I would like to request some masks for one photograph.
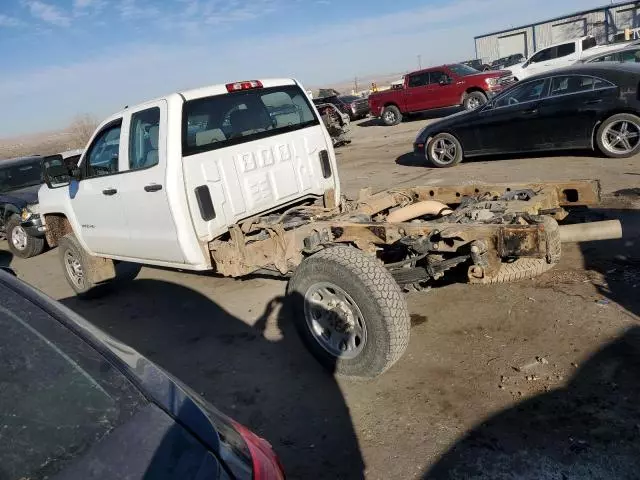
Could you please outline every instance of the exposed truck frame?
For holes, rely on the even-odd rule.
[[[289,276],[286,304],[293,310],[292,319],[311,352],[334,373],[371,378],[390,368],[402,355],[409,343],[410,321],[403,289],[422,289],[443,276],[478,284],[497,283],[535,277],[559,262],[562,241],[597,240],[622,236],[618,221],[559,227],[571,208],[597,205],[601,195],[598,181],[492,185],[426,186],[391,189],[375,194],[363,189],[354,201],[341,196],[337,165],[330,135],[301,86],[294,79],[265,79],[210,86],[175,94],[134,106],[112,115],[98,127],[77,167],[70,171],[59,158],[44,162],[46,184],[38,194],[49,246],[57,246],[64,273],[75,293],[88,297],[116,279],[134,279],[143,264],[197,271],[211,270],[225,276],[240,277],[264,270]]]

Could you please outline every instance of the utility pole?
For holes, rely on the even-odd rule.
[[[356,93],[359,91],[358,86],[358,79],[357,75],[354,79],[355,94]]]
[[[423,57],[419,54],[417,55],[418,63],[418,69],[421,70],[422,68],[422,63],[421,58]]]

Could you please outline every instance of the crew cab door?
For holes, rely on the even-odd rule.
[[[80,229],[80,237],[90,252],[98,254],[110,254],[117,252],[127,244],[129,239],[129,232],[118,192],[117,181],[120,168],[120,161],[124,147],[121,141],[122,127],[122,119],[120,118],[107,124],[95,135],[80,164],[81,178],[72,182],[69,189],[72,208]]]
[[[426,104],[426,109],[432,109],[450,107],[461,103],[461,96],[460,88],[455,78],[447,72],[443,70],[439,70],[429,72],[429,84],[427,88],[429,93]]]
[[[429,84],[429,72],[419,72],[409,75],[406,81],[406,86],[403,92],[404,105],[402,106],[406,112],[416,112],[429,109],[431,94]]]
[[[122,173],[118,177],[118,193],[128,227],[129,235],[128,242],[119,251],[118,256],[136,259],[142,259],[183,264],[184,259],[178,239],[178,234],[168,199],[168,186],[166,180],[167,156],[167,101],[162,101],[146,104],[128,112],[124,119],[123,137]]]

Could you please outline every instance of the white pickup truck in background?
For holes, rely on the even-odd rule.
[[[559,68],[566,67],[574,64],[586,56],[605,51],[619,48],[619,45],[597,45],[595,37],[591,36],[585,36],[570,41],[554,44],[539,50],[522,63],[508,67],[515,79],[519,80],[523,80],[531,76]]]

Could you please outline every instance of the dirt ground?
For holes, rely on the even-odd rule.
[[[282,306],[286,283],[281,279],[258,276],[236,280],[145,267],[137,280],[127,288],[90,302],[78,300],[64,281],[56,250],[29,260],[11,259],[19,276],[70,307],[106,331],[128,343],[190,385],[224,411],[270,440],[282,459],[290,478],[465,478],[574,479],[637,478],[640,465],[640,329],[638,323],[640,312],[640,159],[612,160],[596,157],[592,153],[486,159],[464,163],[453,169],[433,170],[409,153],[414,135],[430,119],[417,119],[389,129],[364,120],[354,127],[354,143],[338,150],[343,191],[352,196],[364,185],[379,189],[396,185],[558,180],[600,178],[607,200],[592,218],[623,218],[623,240],[565,246],[562,264],[538,279],[508,285],[483,287],[455,284],[407,296],[413,324],[411,343],[404,357],[381,378],[368,382],[346,382],[325,373],[302,347]]]

